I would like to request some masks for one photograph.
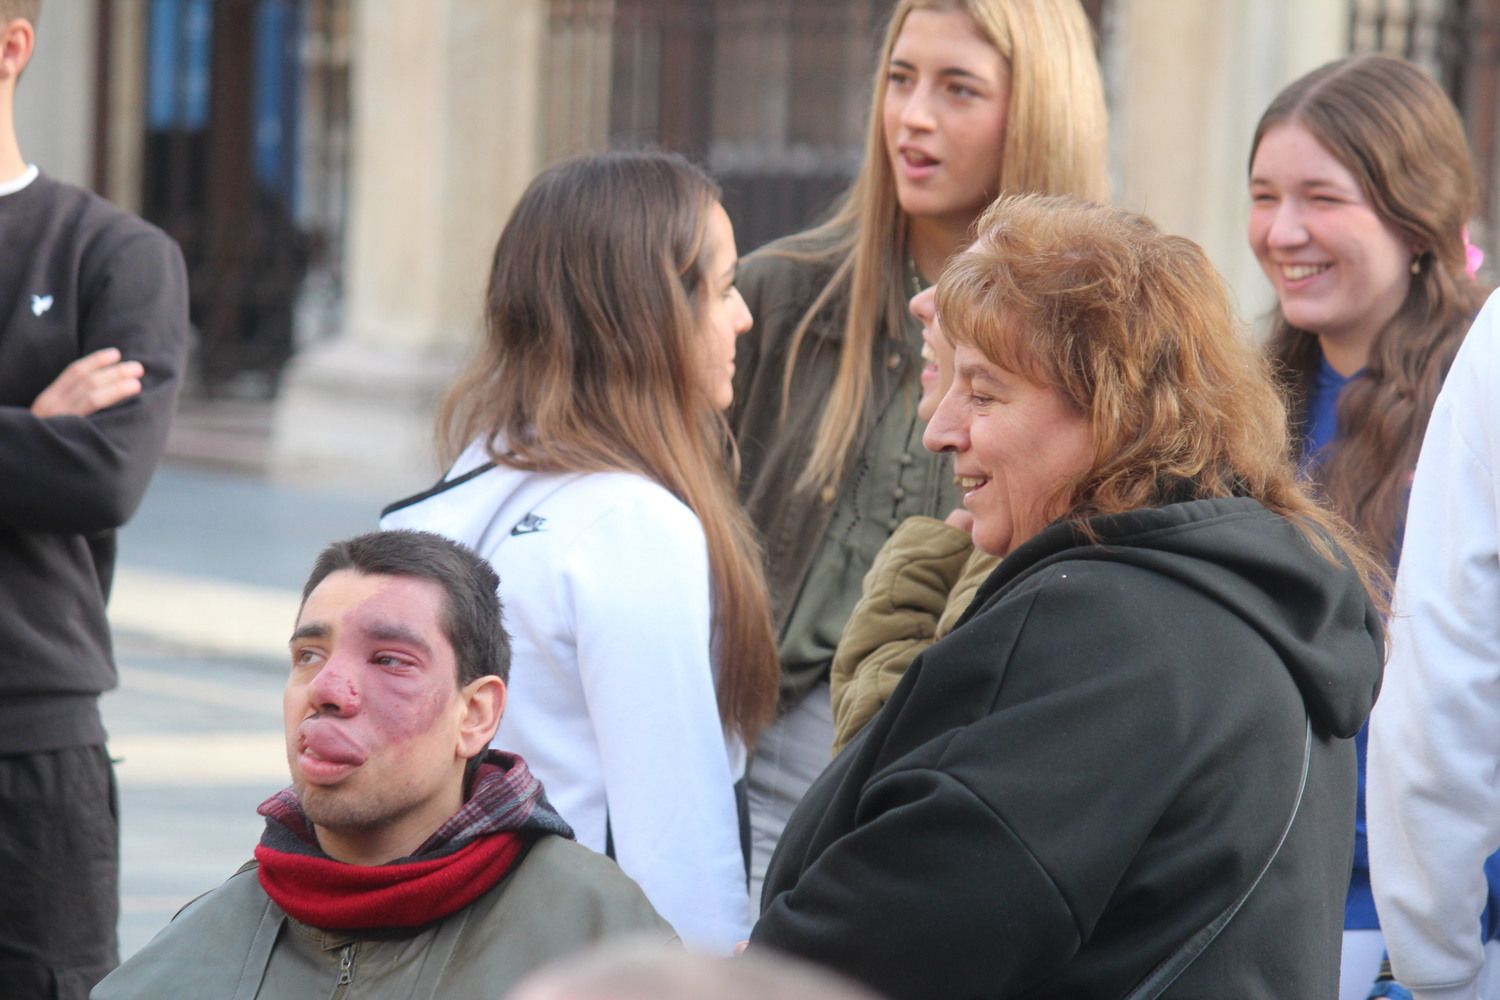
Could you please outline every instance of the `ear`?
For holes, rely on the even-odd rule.
[[[481,752],[493,738],[504,712],[507,694],[506,684],[497,675],[486,675],[473,681],[460,690],[462,713],[458,735],[457,754],[466,760]]]
[[[0,26],[0,81],[17,79],[28,63],[34,50],[34,28],[30,21],[18,17]]]

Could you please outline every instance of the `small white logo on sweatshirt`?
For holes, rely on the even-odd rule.
[[[33,294],[31,297],[31,309],[34,316],[39,317],[50,310],[54,302],[53,295],[45,295]]]

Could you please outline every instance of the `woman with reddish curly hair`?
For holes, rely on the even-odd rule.
[[[938,283],[938,313],[955,350],[955,378],[925,433],[929,447],[951,451],[978,547],[1004,558],[953,631],[918,656],[880,713],[813,786],[791,820],[767,874],[765,910],[750,940],[835,967],[892,997],[1328,997],[1335,991],[1355,784],[1353,736],[1367,717],[1381,676],[1383,571],[1344,522],[1315,502],[1290,461],[1284,412],[1265,359],[1238,331],[1224,285],[1195,243],[1162,234],[1143,217],[1063,197],[1003,198],[979,220],[977,240],[949,264]]]

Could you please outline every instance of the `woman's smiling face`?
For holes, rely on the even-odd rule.
[[[1249,242],[1279,299],[1283,315],[1291,325],[1350,348],[1367,350],[1382,327],[1396,314],[1409,291],[1414,248],[1374,211],[1355,177],[1304,127],[1293,122],[1274,126],[1264,134],[1255,152],[1250,179],[1251,206],[1248,229]]]
[[[993,555],[1005,556],[1066,511],[1068,493],[1093,462],[1094,444],[1087,417],[1076,410],[1055,388],[1044,386],[992,362],[973,346],[957,347],[953,385],[943,397],[927,429],[923,442],[930,450],[953,452],[956,481],[964,491],[963,504],[975,518],[972,533],[976,546]]]

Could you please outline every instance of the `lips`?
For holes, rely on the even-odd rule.
[[[920,372],[920,381],[925,386],[933,384],[938,376],[938,367],[935,352],[929,343],[924,339],[921,349],[920,356],[925,363]],[[927,334],[924,329],[924,338]]]
[[[355,739],[336,722],[322,717],[314,717],[302,722],[297,731],[297,757],[300,768],[310,780],[333,780],[364,764],[368,755]]]
[[[910,179],[920,179],[932,175],[942,162],[920,146],[908,144],[902,144],[896,149],[902,172]]]
[[[917,146],[901,145],[898,150],[902,158],[908,163],[916,167],[933,166],[941,162]]]
[[[964,493],[965,501],[990,481],[989,477],[957,475],[953,478],[955,483]]]
[[[1332,267],[1332,263],[1306,264],[1283,264],[1278,265],[1284,279],[1289,282],[1295,282],[1305,280],[1323,273]]]

